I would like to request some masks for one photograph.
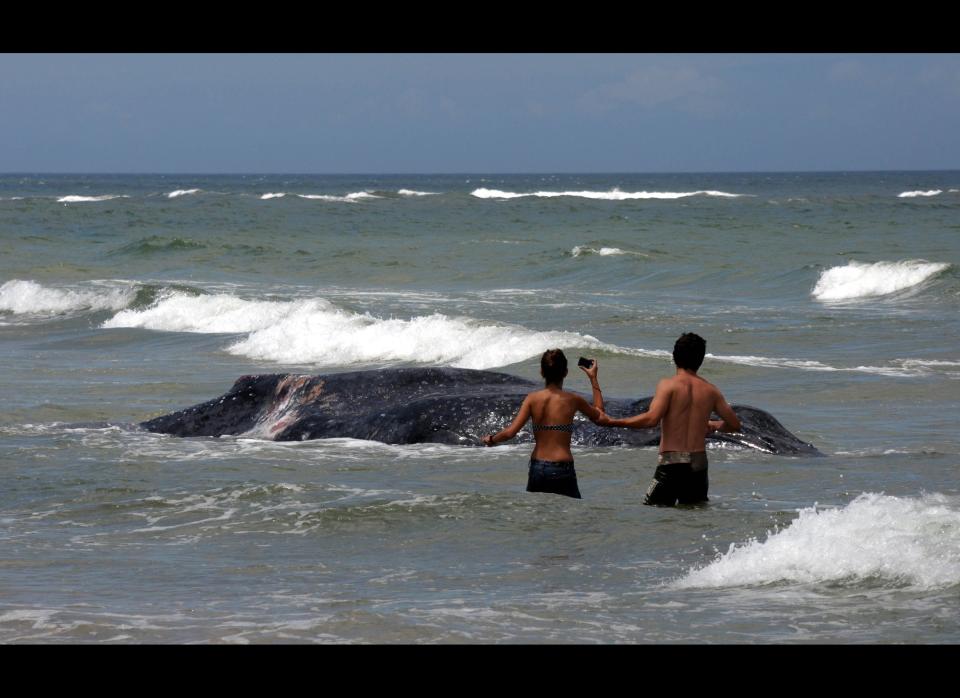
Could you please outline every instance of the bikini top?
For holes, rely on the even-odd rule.
[[[546,425],[533,423],[533,432],[542,431],[548,431],[573,432],[574,428],[574,423],[557,425]]]

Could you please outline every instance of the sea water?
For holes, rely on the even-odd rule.
[[[956,426],[960,394],[960,171],[778,174],[333,176],[7,175],[0,177],[0,619],[0,642],[83,643],[662,643],[955,643],[960,641],[960,457]],[[644,398],[671,369],[670,352],[677,335],[690,330],[706,337],[708,355],[700,374],[720,387],[730,402],[764,408],[826,457],[795,458],[744,450],[710,449],[710,504],[700,507],[643,507],[656,449],[576,448],[582,500],[524,492],[529,446],[507,445],[491,449],[425,444],[399,446],[345,439],[275,443],[247,436],[185,439],[139,431],[135,423],[221,395],[241,374],[290,372],[312,374],[396,366],[446,366],[498,370],[537,380],[539,355],[549,347],[596,358],[606,396]],[[573,368],[565,387],[588,393],[586,378]]]

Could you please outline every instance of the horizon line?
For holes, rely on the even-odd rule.
[[[543,175],[685,175],[716,174],[831,174],[864,173],[929,172],[960,172],[959,167],[954,169],[948,168],[924,169],[822,169],[800,170],[707,170],[697,171],[691,170],[665,171],[591,170],[575,171],[571,170],[557,171],[461,171],[433,172],[348,172],[242,171],[207,172],[199,171],[38,171],[14,171],[0,172],[0,176],[49,175],[127,175],[150,176],[259,176],[267,175],[286,176],[449,176],[510,175],[520,176]]]

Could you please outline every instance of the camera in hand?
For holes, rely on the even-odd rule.
[[[583,357],[579,357],[578,366],[584,367],[588,369],[592,367],[594,363],[594,360]]]

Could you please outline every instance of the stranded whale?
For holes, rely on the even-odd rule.
[[[498,431],[511,422],[526,394],[541,384],[503,373],[453,368],[399,368],[309,376],[289,374],[250,375],[239,378],[228,392],[219,398],[141,423],[149,431],[187,437],[239,435],[282,441],[345,437],[401,444],[428,442],[480,446],[482,435]],[[765,411],[742,405],[731,405],[742,422],[742,433],[712,433],[707,440],[783,455],[822,455],[812,444],[801,441]],[[659,428],[637,430],[599,427],[578,415],[571,443],[578,445],[603,446],[658,446]],[[651,397],[636,400],[605,398],[605,411],[616,418],[647,411]],[[519,442],[532,441],[532,433],[526,428],[515,438]]]

